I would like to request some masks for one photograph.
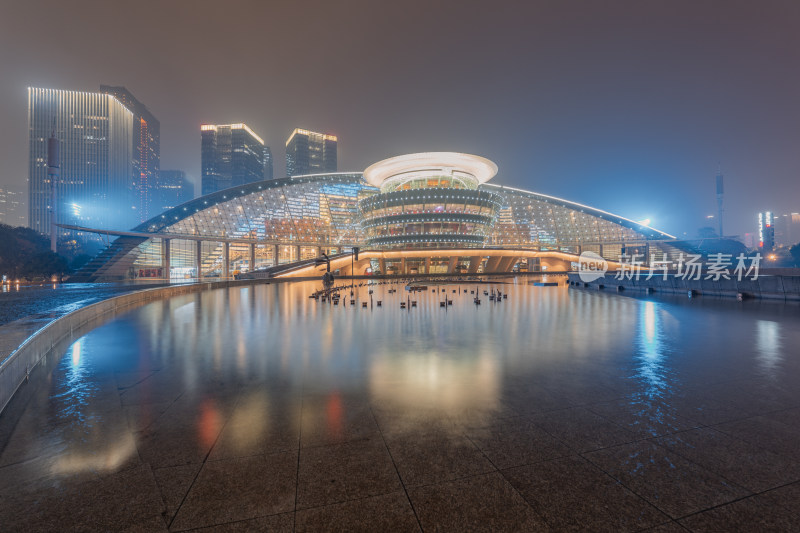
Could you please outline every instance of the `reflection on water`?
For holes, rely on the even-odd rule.
[[[638,374],[641,380],[646,386],[642,392],[649,398],[662,397],[668,388],[668,383],[664,364],[665,346],[659,308],[657,303],[652,301],[646,301],[640,303],[642,316],[639,327],[640,333],[638,341],[638,351],[636,357],[639,362]]]
[[[780,325],[778,322],[763,320],[756,320],[756,348],[762,373],[767,377],[774,377],[776,372],[779,368],[782,358],[780,332]]]
[[[252,452],[278,436],[286,447],[297,446],[296,430],[303,421],[303,435],[335,440],[353,431],[354,423],[375,413],[408,423],[399,429],[412,432],[422,423],[479,426],[513,409],[542,408],[527,403],[555,397],[552,409],[612,401],[627,406],[639,427],[670,427],[677,413],[675,399],[710,382],[723,382],[760,372],[781,381],[794,375],[783,371],[798,343],[797,314],[780,308],[754,307],[749,310],[734,302],[713,304],[682,300],[650,300],[556,287],[533,287],[523,281],[503,286],[508,300],[473,305],[471,291],[485,288],[468,285],[446,287],[454,306],[440,308],[440,293],[417,292],[418,307],[400,310],[399,302],[409,297],[403,290],[389,295],[384,285],[356,288],[356,305],[323,303],[307,298],[318,286],[311,282],[235,288],[181,296],[140,307],[118,317],[72,344],[51,372],[31,385],[47,393],[34,395],[23,413],[26,446],[0,455],[2,462],[25,460],[36,454],[53,454],[53,474],[68,475],[81,471],[111,471],[146,454],[140,448],[148,431],[178,431],[206,454],[221,441],[230,453]]]
[[[74,418],[82,423],[87,423],[87,412],[85,408],[88,404],[96,387],[94,380],[90,375],[89,364],[82,357],[82,349],[83,341],[79,339],[72,344],[67,353],[68,357],[63,358],[61,366],[65,370],[59,392],[53,395],[52,400],[58,405],[63,416]]]

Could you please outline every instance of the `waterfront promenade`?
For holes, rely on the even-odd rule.
[[[678,297],[647,298],[533,285],[520,278],[501,285],[453,285],[410,295],[399,285],[355,285],[353,306],[345,289],[340,305],[307,298],[320,284],[308,282],[236,287],[183,295],[146,304],[114,317],[49,357],[0,417],[0,521],[11,530],[96,529],[163,531],[196,530],[361,531],[548,531],[796,530],[800,525],[795,503],[800,493],[800,395],[795,385],[800,374],[798,308],[795,304]],[[492,303],[481,292],[499,287],[509,298]],[[418,307],[400,309],[400,301],[417,297]],[[443,297],[454,300],[452,306],[439,307]],[[474,305],[473,289],[484,300]]]

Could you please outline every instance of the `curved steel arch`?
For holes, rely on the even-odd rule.
[[[667,233],[618,215],[582,204],[566,200],[561,198],[507,186],[491,184],[483,184],[479,188],[491,189],[529,197],[540,202],[552,204],[579,212],[588,214],[619,225],[641,234],[648,239],[676,239],[676,237]]]

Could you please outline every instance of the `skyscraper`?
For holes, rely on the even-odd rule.
[[[194,198],[194,185],[191,181],[187,179],[185,171],[179,170],[160,170],[157,182],[153,196],[154,200],[153,210],[154,216],[167,210],[175,207]]]
[[[131,197],[132,206],[137,214],[137,222],[142,222],[157,214],[151,211],[154,191],[160,167],[160,123],[145,106],[134,97],[125,87],[100,85],[101,92],[113,95],[133,113],[133,141]]]
[[[264,146],[264,166],[265,170],[264,175],[264,179],[267,180],[273,179],[274,175],[273,160],[273,156],[271,150],[269,146]]]
[[[759,244],[759,248],[764,252],[769,252],[775,247],[775,228],[773,222],[773,217],[770,211],[758,212]]]
[[[201,151],[202,195],[208,194],[216,191],[265,179],[265,146],[263,140],[244,123],[224,125],[205,124],[201,125]]]
[[[0,222],[15,227],[20,226],[24,226],[26,221],[24,210],[24,201],[22,192],[10,190],[4,187],[0,187]]]
[[[128,229],[135,221],[130,204],[130,185],[132,174],[133,128],[133,113],[118,99],[111,94],[38,88],[28,88],[29,164],[29,227],[45,235],[50,235],[50,214],[51,188],[47,165],[48,139],[53,133],[60,144],[60,176],[56,184],[56,222],[60,223],[110,229]]]
[[[333,135],[323,134],[301,129],[295,129],[286,142],[286,169],[289,176],[318,173],[337,172],[337,137]]]

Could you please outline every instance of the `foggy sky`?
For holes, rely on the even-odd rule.
[[[161,169],[186,169],[200,189],[200,123],[247,122],[274,150],[276,177],[284,174],[285,141],[293,128],[300,127],[339,135],[339,170],[360,171],[379,159],[410,152],[451,150],[478,154],[494,160],[501,170],[493,183],[516,186],[588,204],[637,220],[651,218],[654,227],[691,238],[716,210],[714,175],[720,162],[726,181],[726,235],[754,231],[757,211],[800,212],[800,1],[589,1],[485,2],[175,1],[101,2],[0,0],[0,185],[27,191],[27,86],[96,91],[101,84],[124,85],[161,121]]]

